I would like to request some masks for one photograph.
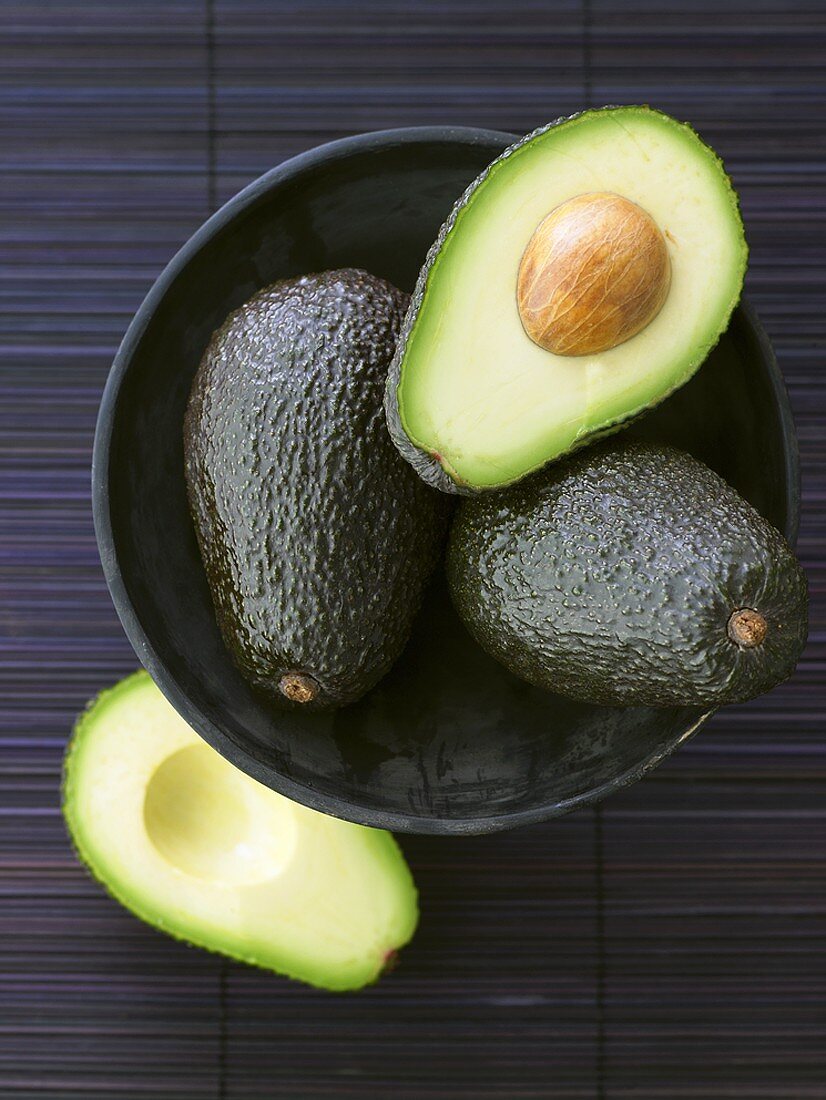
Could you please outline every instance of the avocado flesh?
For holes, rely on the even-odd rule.
[[[388,393],[388,420],[398,447],[426,480],[446,491],[467,493],[507,485],[658,403],[691,377],[717,342],[740,295],[747,256],[737,198],[718,158],[689,127],[647,107],[622,107],[588,111],[535,132],[496,159],[457,203],[422,269],[392,367]],[[648,326],[630,340],[600,354],[572,357],[555,355],[533,343],[523,329],[515,297],[520,257],[537,226],[551,210],[577,195],[596,191],[617,193],[647,210],[665,237],[671,264],[671,287],[662,309]]]
[[[195,734],[155,687],[147,674],[140,671],[100,696],[78,722],[66,756],[63,807],[71,837],[81,858],[110,893],[142,920],[179,939],[329,990],[356,989],[378,978],[391,954],[411,939],[417,922],[416,890],[404,859],[390,834],[328,817],[292,802],[237,770]]]
[[[386,673],[403,650],[428,579],[440,559],[446,533],[448,501],[422,483],[389,440],[383,409],[386,375],[409,297],[388,283],[359,270],[347,269],[276,282],[235,311],[212,337],[194,379],[184,425],[185,470],[190,507],[221,634],[236,665],[253,686],[284,707],[330,708],[354,702]],[[290,698],[283,688],[290,680],[299,687]]]
[[[521,678],[564,696],[610,706],[715,706],[749,700],[790,676],[807,639],[806,578],[784,538],[724,481],[689,455],[671,448],[619,441],[591,448],[500,494],[486,494],[460,504],[448,547],[448,573],[453,601],[465,624],[483,648]],[[742,648],[729,637],[730,616],[746,608],[756,612],[767,628],[761,644]]]

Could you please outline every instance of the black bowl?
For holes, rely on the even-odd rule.
[[[182,458],[182,419],[192,377],[210,335],[231,310],[276,278],[343,266],[359,266],[408,290],[442,221],[468,182],[513,139],[507,134],[473,129],[418,128],[369,134],[327,144],[282,164],[236,196],[202,227],[166,268],[136,315],[115,360],[102,401],[94,451],[93,484],[96,530],[105,574],[119,615],[141,661],[180,714],[227,759],[263,783],[310,807],[366,824],[410,832],[479,833],[546,819],[594,801],[646,773],[695,732],[707,715],[697,709],[611,709],[574,703],[518,681],[476,647],[454,614],[441,581],[435,581],[405,654],[384,681],[359,704],[325,715],[298,715],[267,708],[233,667],[218,632],[186,502]],[[793,541],[798,517],[798,465],[796,441],[785,389],[768,342],[751,310],[741,305],[714,354],[690,383],[629,431],[686,448],[714,468]]]

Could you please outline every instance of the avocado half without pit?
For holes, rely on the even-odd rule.
[[[62,809],[75,847],[88,868],[116,899],[146,922],[179,939],[330,990],[356,989],[375,980],[412,936],[418,919],[416,891],[405,861],[391,834],[328,817],[288,800],[239,771],[203,742],[165,699],[146,673],[140,671],[101,695],[79,720],[66,756]]]
[[[645,106],[591,110],[541,129],[510,148],[481,174],[454,207],[423,267],[391,366],[386,402],[389,427],[397,446],[425,480],[445,491],[466,494],[506,486],[659,403],[694,374],[724,330],[742,289],[747,253],[737,199],[719,159],[690,127]]]

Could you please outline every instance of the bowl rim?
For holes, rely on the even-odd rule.
[[[238,745],[190,701],[155,650],[145,632],[138,613],[129,596],[117,556],[109,496],[112,432],[120,390],[138,346],[163,297],[191,260],[243,211],[272,189],[318,167],[359,154],[400,145],[430,143],[507,146],[518,136],[499,130],[460,126],[416,126],[370,131],[326,142],[289,158],[251,182],[219,208],[186,241],[160,273],[137,310],[117,350],[102,393],[95,429],[91,474],[94,529],[104,576],[117,614],[137,656],[167,700],[204,740],[235,766],[264,785],[309,808],[367,826],[420,835],[478,835],[538,823],[599,802],[608,795],[642,778],[693,736],[715,711],[705,713],[681,734],[662,743],[639,762],[608,781],[565,800],[519,810],[506,810],[482,817],[442,818],[365,807],[336,795],[327,795],[278,773]],[[778,413],[785,461],[786,539],[794,546],[797,537],[800,503],[800,476],[798,443],[786,386],[770,342],[754,310],[742,297],[738,306],[758,342]]]

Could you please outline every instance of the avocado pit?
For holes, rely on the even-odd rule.
[[[536,228],[521,258],[517,281],[517,302],[522,326],[531,340],[547,351],[563,356],[580,356],[608,351],[642,331],[659,314],[670,289],[671,269],[665,237],[651,216],[641,206],[615,193],[593,192],[575,196],[553,209]]]

